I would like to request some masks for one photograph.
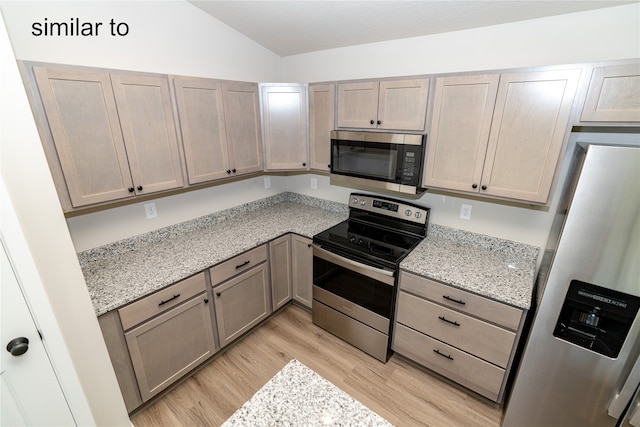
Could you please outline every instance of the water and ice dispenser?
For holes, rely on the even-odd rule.
[[[576,280],[572,280],[565,298],[553,335],[558,338],[612,358],[617,357],[640,308],[640,297],[609,289]]]

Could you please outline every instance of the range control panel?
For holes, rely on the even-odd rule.
[[[355,208],[388,216],[413,222],[419,224],[427,224],[430,208],[425,207],[379,196],[352,193],[350,196],[349,206]]]

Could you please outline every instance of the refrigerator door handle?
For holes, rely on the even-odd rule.
[[[608,408],[608,415],[617,419],[623,414],[625,408],[634,395],[640,381],[640,358],[638,358],[635,363],[625,383],[619,393],[616,393],[611,402]]]

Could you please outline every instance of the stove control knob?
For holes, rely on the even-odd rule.
[[[359,245],[362,246],[364,245],[364,241],[363,239],[359,239],[358,242]]]
[[[358,204],[359,201],[357,197],[356,199],[355,196],[352,200],[353,205],[354,204]]]
[[[360,201],[360,204],[364,206],[365,204],[366,206],[366,199],[365,201],[364,199]]]
[[[355,243],[356,241],[356,240],[355,236],[351,236],[349,239],[351,243]]]
[[[405,212],[406,217],[407,216],[411,216],[412,215],[412,211],[409,209],[408,208]]]
[[[419,219],[420,218],[422,217],[422,212],[418,211],[415,212],[415,217]]]

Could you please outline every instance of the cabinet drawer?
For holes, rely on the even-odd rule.
[[[504,368],[508,363],[515,338],[515,333],[481,321],[406,293],[400,291],[397,315],[397,321],[409,327],[488,361]]]
[[[150,318],[191,298],[201,292],[206,291],[206,285],[204,273],[200,273],[179,282],[118,310],[120,317],[123,329],[126,330]]]
[[[523,310],[443,284],[432,280],[411,274],[403,271],[400,280],[400,289],[405,291],[428,299],[437,303],[500,325],[514,331],[518,329],[523,312]]]
[[[263,245],[254,249],[253,249],[210,268],[211,280],[212,285],[218,284],[238,274],[254,267],[267,259],[267,245]]]
[[[396,324],[393,341],[393,350],[398,353],[462,385],[494,401],[498,400],[505,373],[503,369],[489,363],[399,324]]]

